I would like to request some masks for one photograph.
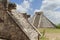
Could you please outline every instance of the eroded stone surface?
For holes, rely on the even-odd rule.
[[[38,34],[34,29],[32,25],[23,17],[23,15],[18,13],[14,11],[13,13],[12,11],[12,16],[13,14],[12,18],[13,17],[18,25],[21,24],[22,25],[21,29],[23,29],[23,30],[30,39],[31,40],[38,40]],[[17,19],[15,19],[15,18],[16,18]],[[17,20],[19,21],[16,21]]]
[[[0,19],[4,20],[2,21],[4,22],[0,22],[0,37],[1,39],[0,40],[5,40],[3,39],[12,40],[38,40],[38,32],[36,32],[36,31],[33,27],[28,21],[26,18],[30,17],[28,16],[29,17],[25,17],[21,14],[18,14],[20,13],[15,11],[9,12],[7,12],[7,4],[8,4],[7,0],[2,0],[2,2],[0,2],[1,3],[0,6],[1,4],[0,9]]]
[[[55,28],[57,26],[53,24],[43,13],[44,12],[36,12],[34,16],[29,19],[30,23],[32,24],[37,28]]]

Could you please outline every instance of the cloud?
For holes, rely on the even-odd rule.
[[[30,0],[28,1],[33,2],[35,0]]]
[[[24,8],[29,9],[30,7],[30,3],[27,1],[22,1],[24,2],[20,5]]]
[[[60,21],[60,12],[59,11],[55,11],[55,10],[60,8],[60,0],[44,0],[42,6],[40,10],[43,10],[47,17],[49,17],[49,19],[53,21],[55,23],[60,23],[59,19]]]
[[[50,20],[54,23],[57,24],[59,24],[60,22],[60,12],[56,11],[52,11],[48,10],[49,11],[44,11],[44,15]]]
[[[44,0],[42,4],[41,10],[55,10],[59,8],[60,6],[60,0]]]
[[[35,0],[23,0],[26,1],[33,2]]]
[[[17,4],[17,8],[16,6],[18,12],[19,11],[22,13],[29,12],[27,11],[33,9],[29,6],[31,6],[31,4],[28,0],[24,0],[21,4]]]
[[[20,5],[17,4],[17,11],[22,12],[20,13],[24,13],[27,12],[26,8],[24,8]]]
[[[33,12],[36,13],[34,12],[39,12],[41,11],[37,9]]]
[[[56,10],[60,8],[60,0],[43,0],[42,3],[42,7],[41,5],[40,11],[43,11],[44,12],[44,16],[45,15],[52,21],[57,24],[58,23],[60,23],[60,11]],[[37,11],[39,10],[34,10]]]

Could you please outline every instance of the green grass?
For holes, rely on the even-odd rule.
[[[41,33],[42,32],[45,30],[45,32],[50,33],[60,33],[60,29],[52,28],[40,28],[38,29]]]
[[[41,37],[43,38],[40,38],[40,40],[49,40],[49,39],[45,37]]]
[[[60,29],[52,28],[40,28],[38,29],[43,35],[40,39],[41,40],[49,40],[49,38],[46,38],[44,35],[45,33],[60,33]],[[58,39],[56,38],[56,40],[60,40]]]

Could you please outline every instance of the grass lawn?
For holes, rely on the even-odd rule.
[[[38,30],[41,32],[46,31],[44,32],[51,33],[60,33],[60,29],[52,28],[39,28]]]
[[[60,29],[52,28],[40,28],[38,29],[44,36],[39,40],[60,40]]]

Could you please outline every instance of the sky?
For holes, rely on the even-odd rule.
[[[21,12],[27,12],[29,14],[33,15],[33,14],[35,10],[36,9],[40,9],[42,2],[42,0],[9,0],[12,2],[17,4],[17,10]]]
[[[57,24],[59,24],[60,22],[60,0],[10,0],[11,2],[16,3],[17,7],[16,7],[18,12],[19,10],[21,13],[25,13],[25,12],[31,15],[34,15],[34,12],[38,12],[43,11],[45,16],[54,23]]]

